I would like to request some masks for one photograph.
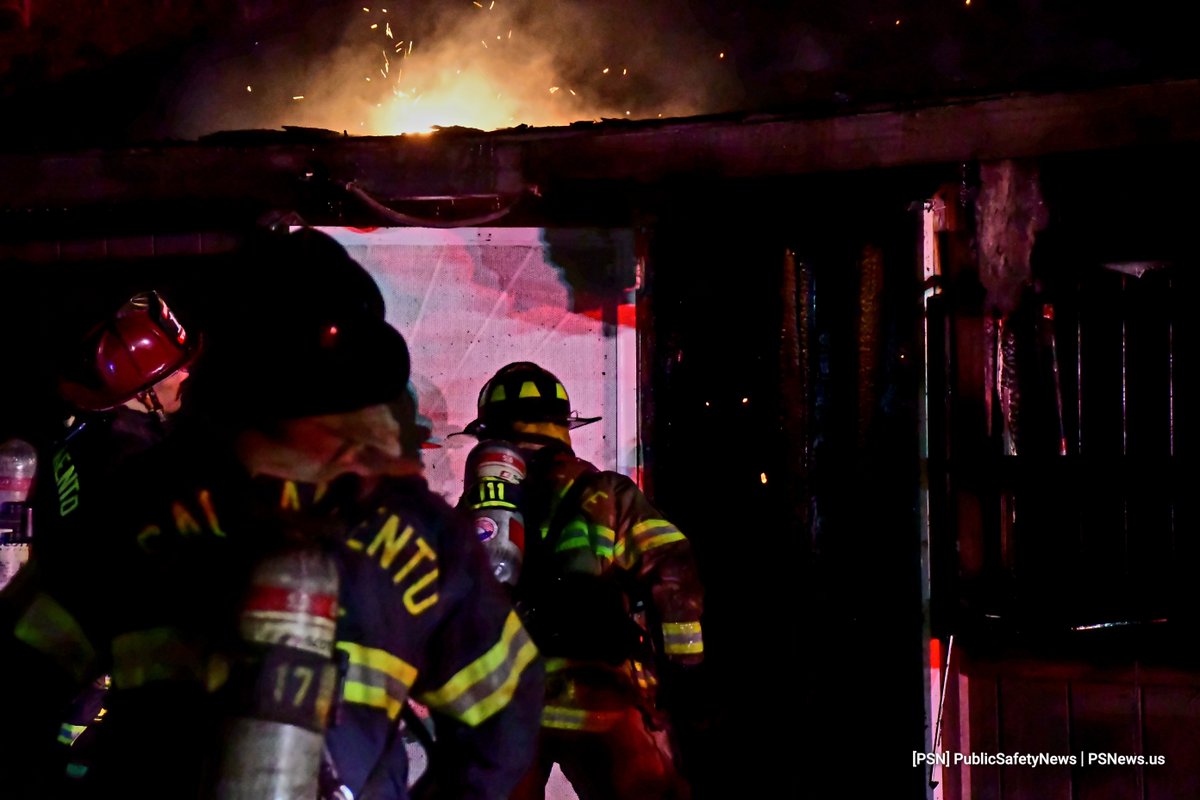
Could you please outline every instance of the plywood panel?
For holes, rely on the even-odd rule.
[[[1141,773],[1139,767],[1122,765],[1105,766],[1087,763],[1089,754],[1105,753],[1131,755],[1138,753],[1140,716],[1138,691],[1133,684],[1090,683],[1081,682],[1072,685],[1070,691],[1072,739],[1072,750],[1082,756],[1084,763],[1073,772],[1075,787],[1074,800],[1127,800],[1141,797]]]
[[[1200,797],[1200,686],[1151,686],[1143,689],[1144,736],[1143,741],[1144,754],[1149,757],[1162,756],[1166,762],[1162,765],[1149,765],[1144,768],[1146,800],[1175,800]]]
[[[968,681],[966,694],[969,706],[966,710],[966,717],[969,721],[969,731],[959,746],[962,753],[998,753],[1000,748],[999,705],[999,683],[991,678],[971,676]],[[963,786],[962,800],[998,800],[1001,796],[1000,767],[992,765],[960,766],[960,779]]]
[[[968,701],[969,685],[968,678],[957,673],[957,658],[952,655],[949,679],[945,681],[945,695],[942,700],[941,715],[940,752],[948,753],[962,752],[961,744],[969,738],[969,720],[966,716],[969,710]],[[939,782],[943,799],[959,798],[962,794],[962,766],[939,767],[930,774]],[[933,714],[937,715],[940,685],[933,687],[931,698]],[[937,736],[937,716],[933,716],[934,736]],[[940,646],[934,655],[940,660]]]
[[[1070,754],[1067,694],[1066,682],[1002,678],[1000,682],[1000,751],[1006,755],[1027,754],[1043,754],[1065,756]],[[1005,800],[1071,800],[1071,774],[1069,766],[1039,766],[1012,764],[1000,767],[1001,797]]]

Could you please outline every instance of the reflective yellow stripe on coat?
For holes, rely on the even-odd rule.
[[[50,595],[38,592],[14,625],[13,633],[16,639],[53,660],[57,665],[79,680],[83,680],[87,675],[96,655],[94,647],[75,618]]]
[[[210,663],[205,651],[178,630],[170,627],[159,627],[120,635],[114,638],[112,644],[113,667],[112,672],[112,684],[123,689],[137,688],[157,681],[178,680],[194,681],[210,689],[216,688],[227,676],[222,666],[214,662],[210,672]]]
[[[609,730],[628,714],[627,710],[596,711],[564,706],[546,705],[543,710],[541,725],[547,728],[592,732],[603,732]]]
[[[337,642],[337,648],[348,655],[348,667],[342,695],[347,702],[384,709],[390,719],[395,719],[399,714],[417,675],[417,669],[401,659],[383,650],[348,642]]]
[[[523,671],[537,656],[538,652],[515,612],[509,612],[500,640],[481,656],[456,674],[440,688],[422,695],[419,699],[423,704],[440,710],[471,726],[480,724],[509,703]]]
[[[87,729],[87,725],[79,725],[68,723],[63,723],[60,727],[60,731],[57,738],[58,742],[68,746],[73,745],[80,735]]]
[[[690,622],[663,622],[662,627],[665,654],[670,655],[695,654],[704,652],[701,624],[697,621]]]
[[[684,540],[684,536],[675,525],[665,519],[648,519],[634,525],[630,532],[633,548],[638,553],[644,553],[655,548],[677,541]]]

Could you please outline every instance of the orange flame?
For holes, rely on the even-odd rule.
[[[696,64],[686,65],[686,55],[657,31],[652,46],[612,33],[616,21],[583,17],[583,11],[555,6],[554,18],[524,0],[476,0],[464,10],[461,5],[443,20],[409,20],[387,14],[387,10],[366,5],[349,16],[345,44],[322,63],[309,65],[302,80],[268,88],[272,77],[255,75],[253,90],[245,79],[246,92],[253,91],[258,104],[245,113],[228,113],[241,127],[256,124],[309,126],[369,135],[424,133],[452,125],[489,131],[524,125],[541,127],[608,118],[645,119],[713,112],[705,93],[718,82],[702,71],[713,61],[711,43],[696,53]]]

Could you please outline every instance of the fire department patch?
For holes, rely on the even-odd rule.
[[[481,542],[485,542],[495,537],[497,533],[497,526],[494,520],[487,517],[478,517],[475,521],[476,534]]]

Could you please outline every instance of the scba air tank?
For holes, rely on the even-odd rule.
[[[32,510],[29,500],[37,467],[37,450],[24,440],[14,438],[0,443],[0,588],[4,587],[28,560],[33,527]]]
[[[316,547],[286,550],[262,560],[255,570],[240,615],[240,631],[247,653],[230,674],[234,689],[244,705],[228,727],[218,781],[216,800],[312,800],[320,796],[325,735],[340,687],[335,648],[339,577],[333,558]]]
[[[524,519],[519,507],[520,485],[526,475],[526,462],[518,449],[511,443],[499,440],[485,440],[476,445],[467,457],[465,484],[470,487],[465,496],[466,505],[472,512],[476,533],[488,553],[496,577],[503,583],[515,585],[520,573],[524,547]]]

